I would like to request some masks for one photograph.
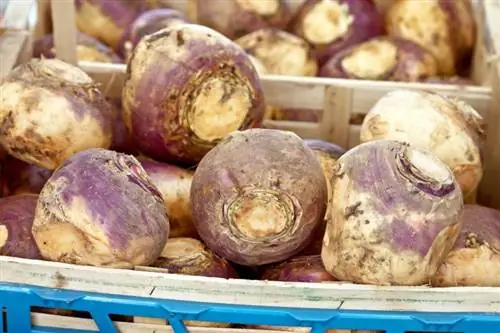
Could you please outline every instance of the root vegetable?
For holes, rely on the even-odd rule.
[[[292,132],[266,129],[253,129],[233,132],[227,136],[201,160],[195,172],[191,187],[191,199],[194,222],[200,236],[208,247],[224,258],[241,265],[254,266],[272,263],[284,260],[300,252],[310,242],[311,236],[323,219],[326,208],[327,195],[326,181],[317,158],[298,136]]]
[[[301,256],[292,258],[280,264],[267,267],[262,273],[261,280],[288,281],[295,282],[313,282],[334,281],[334,279],[325,269],[320,255],[313,255],[309,256]]]
[[[141,40],[135,49],[129,62],[123,94],[124,120],[137,142],[139,149],[147,155],[157,160],[187,165],[195,164],[228,133],[252,127],[259,127],[262,123],[265,110],[264,98],[258,75],[248,57],[242,49],[231,41],[213,30],[202,26],[190,24],[180,24],[147,36]]]
[[[3,161],[2,160],[0,179],[1,187],[1,196],[4,197],[26,193],[39,194],[44,185],[51,175],[52,171],[34,165],[28,164],[22,161],[9,156]]]
[[[124,43],[127,41],[130,27],[134,20],[143,12],[147,9],[147,3],[143,1],[117,0],[110,1],[108,0],[75,0],[76,8],[76,22],[78,30],[100,40],[111,47],[122,56],[124,55]]]
[[[374,80],[405,81],[412,82],[424,80],[437,74],[437,62],[431,53],[417,44],[411,41],[398,38],[384,37],[378,37],[360,44],[355,45],[338,53],[327,61],[322,67],[319,75],[323,77],[346,78]]]
[[[17,257],[31,259],[42,259],[38,248],[33,238],[31,230],[38,198],[37,194],[20,194],[0,199],[0,255]]]
[[[228,261],[220,257],[214,253],[198,240],[193,238],[181,237],[177,238],[171,238],[168,242],[159,258],[155,262],[152,266],[167,269],[169,273],[225,278],[237,278],[237,273]]]
[[[194,225],[191,211],[190,196],[190,191],[192,179],[194,171],[185,169],[169,164],[157,162],[153,160],[144,158],[139,158],[140,163],[161,195],[165,203],[165,206],[170,223],[170,237],[190,237],[199,238]]]
[[[380,99],[367,114],[362,124],[360,138],[361,142],[383,139],[403,141],[417,148],[430,152],[442,160],[453,172],[466,198],[473,195],[482,177],[482,147],[484,143],[484,126],[482,118],[473,108],[464,102],[440,95],[436,93],[404,90],[397,90],[389,93]]]
[[[411,40],[428,49],[437,59],[439,75],[456,75],[461,61],[468,58],[471,54],[475,44],[476,28],[472,7],[469,0],[459,0],[453,1],[443,0],[416,1],[412,0],[402,0],[396,2],[386,14],[386,27],[389,35],[400,37]]]
[[[273,27],[281,29],[285,29],[291,17],[291,11],[286,0],[189,0],[188,9],[189,17],[195,19],[197,23],[211,28],[221,33],[231,39],[235,39],[262,28]]]
[[[331,216],[327,223],[321,256],[327,271],[340,281],[350,281],[355,283],[385,285],[420,285],[429,283],[436,273],[437,269],[452,247],[460,232],[463,203],[462,195],[450,169],[436,157],[398,141],[380,140],[362,144],[350,150],[341,156],[336,165],[336,176],[333,184],[331,206]]]
[[[90,149],[75,154],[55,171],[40,193],[33,226],[33,234],[43,257],[50,260],[76,264],[125,268],[130,268],[136,265],[150,265],[157,259],[165,246],[169,230],[169,223],[161,196],[138,161],[132,156],[103,149]]]
[[[457,242],[440,267],[433,283],[434,286],[444,287],[461,286],[487,286],[496,287],[500,286],[500,211],[477,205],[465,205],[463,216],[463,227]]]
[[[111,145],[113,113],[111,107],[90,77],[79,68],[56,59],[32,59],[26,64],[20,65],[9,73],[0,84],[0,142],[8,153],[18,159],[52,170],[75,153],[90,148],[107,148]]]
[[[107,98],[113,109],[114,115],[113,128],[112,143],[110,149],[118,152],[131,154],[134,155],[138,153],[138,151],[136,143],[130,132],[126,128],[123,118],[123,111],[121,98]]]
[[[111,49],[94,38],[79,32],[77,39],[77,57],[78,61],[91,61],[109,63],[123,63],[122,59]],[[43,56],[45,58],[56,58],[56,52],[54,46],[54,36],[50,34],[39,39],[34,42],[34,47],[33,56],[39,58]]]
[[[263,63],[269,74],[278,74],[298,76],[314,76],[317,74],[318,66],[311,49],[306,41],[287,32],[271,28],[265,28],[253,32],[234,41],[243,48],[246,52],[259,60]]]
[[[144,36],[151,34],[163,29],[168,28],[176,24],[180,24],[189,23],[189,21],[184,14],[174,9],[161,8],[159,9],[154,9],[146,11],[137,17],[130,28],[129,41],[133,49]]]
[[[307,0],[302,5],[293,19],[291,25],[291,31],[297,35],[305,39],[314,49],[318,60],[321,66],[330,58],[342,50],[348,47],[365,41],[384,33],[384,24],[382,15],[379,13],[374,3],[370,0]]]

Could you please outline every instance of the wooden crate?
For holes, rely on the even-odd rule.
[[[29,18],[36,2],[35,0],[25,0],[21,1],[12,0],[2,3],[3,16],[0,26],[0,78],[7,74],[16,64],[28,60],[31,56],[31,38],[32,34],[30,30]]]

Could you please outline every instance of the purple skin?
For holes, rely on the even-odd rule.
[[[140,15],[133,23],[130,29],[129,41],[130,41],[133,47],[135,47],[143,37],[168,27],[173,23],[181,21],[185,23],[190,23],[183,13],[173,9],[160,8],[158,9],[148,10]]]
[[[53,174],[40,194],[39,201],[39,210],[40,216],[37,214],[33,228],[33,234],[43,253],[43,247],[37,236],[37,232],[42,232],[47,225],[58,223],[58,216],[70,216],[74,218],[80,216],[82,220],[65,221],[80,226],[85,226],[86,221],[92,221],[95,227],[103,232],[115,256],[120,257],[121,253],[126,253],[132,241],[139,239],[150,239],[153,246],[149,247],[150,252],[137,254],[139,256],[146,255],[143,264],[151,264],[160,255],[169,233],[169,223],[161,196],[158,191],[150,181],[140,164],[134,157],[103,149],[89,149],[77,153],[63,163]],[[87,209],[76,212],[70,212],[74,200],[84,201]],[[71,253],[63,253],[57,258],[49,258],[52,260],[75,263]],[[134,258],[121,257],[120,259],[126,262]],[[58,241],[51,238],[51,242]],[[65,248],[69,246],[61,243]],[[59,241],[64,242],[64,238]]]
[[[234,132],[227,136],[202,159],[195,172],[191,188],[191,199],[194,222],[200,236],[207,246],[222,257],[241,265],[256,266],[282,261],[298,253],[308,245],[314,232],[323,219],[326,210],[327,194],[326,181],[318,160],[313,151],[308,148],[299,137],[290,132],[267,129],[252,129],[239,132]],[[263,225],[258,216],[265,209],[269,222]]]
[[[350,14],[354,16],[354,20],[346,34],[328,44],[316,44],[312,41],[308,40],[304,32],[303,21],[306,15],[320,0],[306,0],[297,11],[290,24],[290,31],[308,41],[314,49],[317,58],[320,65],[322,65],[329,59],[344,49],[351,46],[381,35],[385,33],[384,22],[383,16],[379,13],[377,8],[371,0],[336,0],[341,4],[345,3],[348,5]]]
[[[467,248],[469,247],[467,239],[469,234],[473,233],[477,235],[477,238],[480,243],[487,243],[494,247],[497,245],[500,238],[500,211],[491,208],[478,205],[468,205],[470,204],[464,206],[464,210],[462,219],[463,221],[463,226],[459,237],[455,243],[454,249]]]
[[[31,259],[42,259],[38,248],[35,242],[31,231],[36,207],[38,199],[38,195],[34,194],[21,194],[19,195],[11,196],[0,199],[0,226],[5,226],[8,232],[7,240],[5,244],[0,244],[0,255]]]
[[[190,191],[191,183],[194,171],[181,168],[174,165],[159,162],[142,157],[138,157],[139,161],[148,175],[152,182],[161,194],[165,203],[166,209],[170,222],[170,237],[189,237],[198,238],[197,232],[194,226],[191,212],[190,199]]]
[[[137,154],[138,150],[135,142],[132,136],[127,129],[123,120],[122,103],[121,98],[106,98],[111,105],[115,113],[115,119],[113,123],[113,130],[112,143],[110,149],[118,152],[132,154]]]
[[[105,62],[116,63],[123,63],[123,60],[117,55],[107,46],[103,44],[96,39],[83,33],[79,33],[77,41],[78,46],[79,46],[95,50],[96,52],[100,54],[102,58],[106,58],[109,59]],[[54,47],[54,37],[51,33],[39,39],[34,42],[34,46],[33,57],[37,58],[41,58],[42,56],[46,58],[56,58]],[[85,52],[77,59],[80,61],[92,61],[95,59],[87,59]]]
[[[376,80],[379,80],[413,82],[424,81],[437,74],[437,65],[432,55],[417,44],[411,41],[399,38],[391,37],[376,37],[374,40],[388,41],[397,47],[397,61],[394,67],[389,70]],[[327,60],[325,64],[320,69],[318,76],[322,77],[339,78],[343,78],[366,79],[352,75],[345,70],[342,66],[343,59],[349,56],[359,45],[355,45],[343,50]],[[419,68],[416,64],[422,64]]]
[[[124,56],[124,43],[128,40],[128,36],[132,22],[144,11],[148,9],[146,1],[114,0],[115,1],[104,0],[75,0],[76,8],[76,21],[79,30],[102,41],[113,48],[120,56]],[[100,19],[96,19],[94,10],[100,11]],[[93,10],[88,10],[93,6]]]
[[[237,278],[238,276],[236,272],[229,262],[214,253],[198,240],[190,238],[174,238],[170,239],[161,256],[155,262],[152,266],[155,267],[167,269],[168,273],[201,276],[225,278]],[[187,244],[183,248],[183,243]],[[173,243],[178,243],[173,245]]]
[[[197,23],[211,28],[221,33],[227,37],[233,40],[260,29],[270,27],[281,29],[285,29],[291,18],[292,13],[286,0],[279,0],[279,5],[278,9],[273,15],[267,16],[246,10],[239,5],[238,0],[190,0],[194,4],[188,7],[188,11],[195,11],[189,13],[189,17],[195,17]]]
[[[124,122],[133,135],[141,151],[156,160],[190,166],[196,164],[220,140],[208,141],[197,138],[187,123],[186,116],[194,108],[191,104],[200,93],[197,89],[206,81],[216,76],[226,79],[227,87],[232,87],[231,83],[237,81],[240,87],[243,83],[251,99],[251,103],[240,130],[262,126],[265,110],[264,96],[258,75],[246,53],[238,46],[213,30],[195,25],[186,24],[174,26],[143,38],[134,51],[127,67],[127,75],[123,92]],[[176,53],[177,48],[185,49],[182,54]],[[225,99],[221,99],[219,105],[224,105]],[[169,50],[173,51],[171,55],[167,54]],[[164,47],[171,44],[173,48]],[[228,91],[230,96],[233,91]]]
[[[346,152],[346,150],[335,144],[326,141],[320,140],[311,139],[307,139],[303,141],[305,142],[305,144],[311,149],[315,151],[317,151],[325,153],[331,156],[335,160],[339,158],[340,156]]]
[[[285,281],[296,282],[311,282],[336,281],[325,269],[320,255],[311,255],[309,256],[301,256],[290,259],[280,264],[267,267],[261,274],[261,280]]]
[[[431,277],[452,246],[460,230],[463,201],[460,189],[450,170],[441,164],[443,174],[448,173],[446,180],[436,180],[430,176],[416,164],[412,164],[412,154],[420,152],[407,145],[396,141],[378,140],[362,144],[350,150],[340,157],[336,165],[333,196],[331,205],[332,219],[328,223],[323,244],[322,256],[326,269],[338,279],[358,283],[381,284],[421,284]],[[408,256],[406,264],[398,268],[392,262],[399,259],[404,250],[420,256]],[[393,253],[381,256],[377,254],[378,244],[389,245]],[[438,166],[439,161],[434,158],[433,162],[420,161],[421,164],[434,163]],[[429,261],[424,263],[424,258],[430,253]],[[438,236],[445,228],[447,233]],[[357,244],[358,248],[347,244]],[[366,199],[357,201],[361,196]],[[333,244],[340,244],[338,249]],[[370,224],[368,228],[363,227]]]
[[[51,171],[25,162],[10,156],[8,156],[2,161],[0,181],[1,187],[1,196],[5,197],[18,194],[28,193],[39,194],[47,180],[49,179],[52,173]]]

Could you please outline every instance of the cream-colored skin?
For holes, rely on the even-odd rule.
[[[240,7],[246,11],[254,12],[260,15],[265,16],[269,16],[277,13],[280,7],[280,2],[277,0],[268,0],[264,1],[260,0],[235,0],[239,5]]]
[[[109,148],[112,138],[110,132],[105,132],[101,124],[87,112],[81,111],[80,115],[73,111],[69,100],[40,84],[31,84],[28,79],[21,81],[6,81],[0,85],[0,123],[9,122],[12,126],[9,131],[0,133],[0,142],[8,153],[21,160],[53,171],[57,166],[76,152],[91,148]],[[51,71],[50,65],[57,74],[66,73],[65,78],[69,84],[93,85],[92,79],[82,71],[75,67],[57,60],[46,59],[44,70]]]
[[[373,40],[362,44],[353,50],[352,54],[344,58],[341,63],[344,71],[356,77],[376,80],[393,69],[397,65],[398,59],[398,50],[397,46],[389,41],[381,40]],[[377,63],[377,66],[372,65]]]
[[[455,101],[436,94],[423,92],[404,90],[396,90],[387,94],[378,101],[367,114],[361,126],[360,141],[365,142],[382,139],[404,141],[415,147],[434,154],[452,170],[465,196],[467,196],[475,191],[483,175],[480,148],[476,140],[471,133],[475,133],[479,137],[483,136],[478,130],[482,123],[482,117],[468,105],[460,101]],[[464,115],[472,121],[468,122],[460,114]]]
[[[296,76],[315,76],[318,70],[318,66],[316,60],[312,56],[310,52],[311,50],[307,43],[302,39],[287,32],[266,29],[262,29],[237,39],[235,42],[245,49],[249,54],[261,61],[270,74],[276,74]]]
[[[303,18],[302,28],[305,39],[314,44],[328,44],[333,42],[343,36],[347,32],[354,21],[354,17],[350,14],[348,4],[345,3],[341,4],[335,0],[322,0],[315,4],[312,8]]]
[[[6,243],[8,239],[9,235],[9,233],[7,227],[3,225],[0,225],[0,251],[2,248]]]

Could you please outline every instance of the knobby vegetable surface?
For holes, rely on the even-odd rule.
[[[430,0],[426,1],[400,0],[395,3],[386,14],[386,27],[389,35],[396,36],[411,40],[426,48],[433,54],[437,61],[439,75],[456,75],[463,60],[469,60],[476,40],[476,26],[472,6],[470,0]]]
[[[175,162],[179,164],[195,164],[227,134],[235,130],[261,126],[264,117],[265,105],[262,89],[256,71],[249,58],[241,48],[225,37],[210,28],[191,24],[180,24],[144,37],[136,47],[129,62],[123,93],[124,121],[134,136],[141,151],[157,160]]]
[[[291,11],[286,0],[188,0],[188,16],[198,23],[209,27],[221,33],[231,39],[235,39],[252,32],[267,27],[275,27],[281,29],[285,28],[291,17]]]
[[[465,205],[463,217],[463,227],[459,237],[453,248],[439,269],[435,279],[433,285],[442,287],[449,286],[487,286],[496,287],[500,286],[500,212],[494,209],[477,205]]]
[[[57,59],[32,59],[27,63],[17,67],[4,77],[0,85],[0,142],[9,154],[21,160],[52,170],[76,152],[91,148],[107,148],[111,145],[113,113],[111,107],[99,90],[96,83],[81,69]]]
[[[325,77],[396,81],[404,81],[408,82],[424,80],[437,74],[437,63],[432,54],[412,41],[391,37],[377,37],[360,44],[355,45],[344,50],[338,53],[327,61],[322,67],[319,75]]]
[[[191,199],[194,222],[200,236],[207,246],[222,257],[239,264],[250,266],[267,264],[284,260],[298,253],[309,243],[314,232],[323,219],[327,202],[326,181],[317,158],[298,136],[292,132],[266,129],[253,129],[233,132],[227,136],[201,160],[195,172],[191,187]]]
[[[314,282],[333,281],[335,280],[325,269],[320,255],[312,255],[308,256],[301,256],[292,258],[282,263],[268,267],[261,273],[261,280],[289,281],[294,282]]]
[[[239,45],[249,54],[261,61],[267,70],[269,74],[278,74],[300,76],[314,76],[317,74],[318,66],[311,49],[306,41],[288,32],[273,28],[263,28],[246,35],[234,41]]]
[[[33,226],[33,234],[43,256],[50,260],[76,264],[128,268],[138,265],[150,265],[157,259],[165,246],[169,231],[169,223],[161,196],[138,161],[132,156],[103,149],[90,149],[75,154],[55,171],[40,193]]]
[[[350,46],[367,40],[373,37],[381,35],[384,31],[384,25],[383,18],[371,0],[306,0],[298,10],[291,23],[291,31],[298,36],[304,38],[307,42],[313,46],[318,60],[321,65],[340,51]]]
[[[109,63],[119,63],[123,62],[122,60],[113,50],[96,39],[83,33],[79,33],[77,37],[77,46],[76,52],[78,61],[89,61]],[[35,57],[56,58],[56,51],[54,47],[54,36],[51,33],[35,41],[33,55]]]
[[[25,193],[39,194],[41,190],[46,182],[48,180],[52,173],[51,171],[22,161],[9,156],[8,156],[1,162],[0,181],[1,187],[0,191],[2,197]]]
[[[403,141],[417,148],[430,152],[442,160],[453,171],[466,199],[473,195],[482,177],[482,149],[485,138],[483,119],[471,106],[464,102],[432,92],[401,90],[396,90],[387,94],[379,100],[367,114],[361,126],[360,142],[383,139]]]
[[[164,200],[165,206],[170,223],[170,237],[198,237],[193,221],[191,210],[190,197],[190,191],[192,179],[194,171],[181,168],[174,165],[159,162],[149,159],[141,157],[139,161],[153,183],[158,190]]]
[[[365,284],[390,285],[420,285],[429,283],[436,273],[437,269],[452,247],[460,232],[463,203],[462,193],[449,168],[434,156],[397,141],[379,140],[362,144],[350,150],[341,156],[336,165],[331,204],[331,217],[328,221],[323,243],[322,257],[326,270],[339,280]]]
[[[0,255],[31,259],[42,259],[40,252],[34,239],[31,231],[34,218],[36,205],[37,205],[38,195],[34,194],[20,194],[0,199]]]

